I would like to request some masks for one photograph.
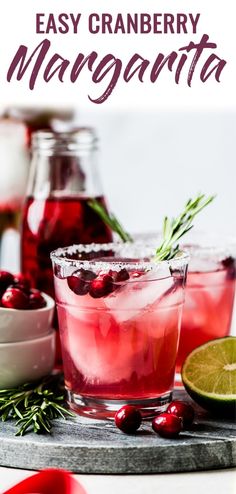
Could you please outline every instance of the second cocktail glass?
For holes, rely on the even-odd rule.
[[[185,296],[185,301],[182,319],[179,348],[177,360],[177,384],[182,382],[180,374],[182,366],[187,356],[197,347],[211,340],[224,337],[230,334],[231,323],[234,303],[236,271],[236,247],[235,242],[227,240],[226,245],[218,239],[200,235],[193,237],[192,243],[184,247],[189,251],[190,257]]]
[[[65,381],[70,406],[79,413],[97,418],[110,418],[123,404],[133,404],[140,408],[144,416],[151,416],[162,409],[171,399],[182,312],[188,257],[184,252],[171,261],[153,262],[154,249],[136,244],[116,244],[79,245],[54,251],[51,256],[53,262],[55,287],[64,365]]]

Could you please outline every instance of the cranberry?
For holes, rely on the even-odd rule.
[[[31,289],[30,295],[29,298],[29,308],[33,310],[34,309],[39,309],[43,308],[47,305],[46,302],[46,301],[40,291],[35,289]]]
[[[99,275],[96,279],[92,280],[90,285],[89,292],[90,296],[94,298],[98,298],[106,296],[112,292],[114,288],[113,281],[112,277],[108,274],[99,274]]]
[[[76,272],[77,273],[79,273],[81,278],[86,281],[90,281],[94,280],[97,276],[94,272],[90,270],[86,270],[82,268],[82,269]]]
[[[183,426],[183,427],[187,427],[191,425],[193,423],[194,417],[194,410],[192,406],[188,403],[183,401],[179,401],[177,400],[170,403],[170,404],[167,408],[167,413],[173,414],[177,416],[182,420]]]
[[[23,291],[18,288],[12,287],[13,288],[8,288],[3,295],[1,301],[3,307],[15,309],[20,309],[24,310],[29,308],[29,298]]]
[[[173,414],[169,413],[162,413],[153,419],[152,424],[152,426],[153,430],[161,436],[167,438],[176,438],[180,432],[182,428],[182,420],[177,416]]]
[[[77,295],[85,295],[89,292],[90,282],[95,279],[97,275],[91,271],[82,269],[74,272],[73,275],[68,277],[67,280],[68,285],[71,290]]]
[[[26,286],[19,283],[15,283],[17,284],[10,285],[8,288],[8,289],[15,288],[19,289],[20,290],[26,294],[28,297],[30,294],[31,289],[30,291],[30,289],[26,288]]]
[[[0,294],[3,294],[8,287],[14,283],[14,277],[11,273],[4,271],[0,271]]]
[[[19,274],[14,275],[14,285],[16,285],[20,287],[24,287],[26,290],[30,290],[31,285],[29,279],[28,279],[21,273],[17,273]]]
[[[124,268],[119,271],[110,270],[109,273],[109,275],[113,277],[114,282],[120,282],[125,281],[129,279],[129,275],[128,271]]]
[[[115,423],[118,428],[125,433],[129,434],[133,434],[137,431],[141,424],[142,420],[141,414],[139,410],[133,406],[129,405],[126,405],[116,412],[115,417]]]
[[[67,283],[70,289],[77,295],[85,295],[88,293],[89,289],[89,282],[86,281],[77,276],[69,276],[67,279]]]

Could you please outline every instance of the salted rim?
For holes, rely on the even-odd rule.
[[[213,261],[220,262],[229,257],[236,259],[236,236],[232,235],[225,235],[222,239],[221,235],[215,234],[209,234],[208,232],[200,231],[196,231],[192,233],[185,243],[183,240],[180,244],[180,248],[189,253],[190,259],[190,267],[191,265],[191,260],[196,258],[205,259],[212,259]],[[161,238],[161,233],[157,232],[156,234],[151,232],[143,235],[141,234],[135,234],[135,242],[142,242],[144,245],[152,247],[156,245],[157,241]]]
[[[66,247],[57,249],[50,254],[51,260],[55,262],[57,265],[66,266],[73,266],[88,269],[92,267],[99,269],[110,269],[112,265],[113,270],[118,271],[123,268],[130,269],[137,269],[157,271],[163,266],[173,267],[174,268],[181,267],[187,264],[189,260],[189,255],[187,251],[181,251],[179,255],[173,259],[155,262],[153,261],[126,261],[122,262],[121,260],[99,260],[93,259],[89,260],[71,259],[66,257],[66,254],[98,252],[101,250],[106,251],[112,250],[118,253],[122,250],[122,256],[127,259],[131,255],[132,247],[136,248],[135,254],[138,258],[138,252],[141,252],[141,248],[146,250],[146,256],[154,255],[154,249],[147,245],[134,242],[118,243],[110,242],[112,243],[105,243],[99,244],[95,243],[89,244],[76,244]],[[125,250],[127,250],[127,255],[125,255]],[[145,257],[143,253],[141,257]]]

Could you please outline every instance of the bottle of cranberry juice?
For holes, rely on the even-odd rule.
[[[53,281],[50,252],[56,248],[78,243],[109,242],[112,238],[111,232],[108,228],[88,204],[88,199],[95,198],[105,206],[105,202],[102,193],[96,166],[96,139],[92,129],[82,128],[70,133],[54,133],[48,130],[36,132],[33,137],[32,148],[32,161],[29,179],[27,198],[24,206],[22,232],[21,257],[22,271],[31,281],[32,285],[54,297]]]

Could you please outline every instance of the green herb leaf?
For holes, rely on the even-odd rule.
[[[215,196],[205,197],[205,194],[199,194],[195,199],[189,199],[185,205],[183,212],[177,217],[172,219],[165,217],[163,223],[163,239],[160,245],[156,250],[155,259],[157,261],[165,260],[169,260],[173,258],[178,254],[179,250],[179,244],[178,242],[180,238],[193,228],[193,221],[196,216],[209,204],[214,200]]]
[[[16,435],[21,436],[25,434],[29,429],[36,433],[46,432],[50,433],[52,426],[52,420],[56,419],[60,417],[65,419],[69,416],[74,418],[74,414],[62,405],[62,402],[65,401],[65,391],[62,382],[61,373],[46,377],[38,383],[28,383],[13,389],[0,390],[0,418],[5,421],[11,418],[17,419],[16,425],[18,428]]]
[[[110,227],[112,231],[118,234],[123,242],[132,242],[133,240],[129,233],[126,232],[114,214],[110,213],[110,215],[105,209],[96,199],[93,199],[88,201],[88,205],[96,212],[106,225]]]

